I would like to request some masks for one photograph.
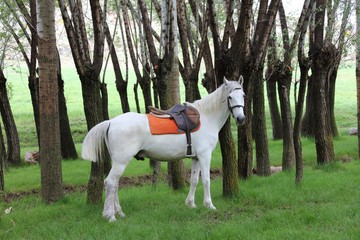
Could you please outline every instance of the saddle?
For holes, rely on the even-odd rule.
[[[171,108],[167,110],[163,110],[150,106],[148,108],[151,114],[157,117],[173,119],[178,127],[181,131],[185,132],[187,141],[187,150],[186,157],[192,157],[196,156],[192,154],[191,131],[199,127],[200,123],[200,115],[197,109],[191,106],[184,104],[176,104]]]

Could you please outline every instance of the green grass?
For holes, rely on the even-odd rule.
[[[120,189],[120,200],[124,211],[128,216],[124,219],[119,219],[114,223],[109,223],[101,217],[102,206],[86,205],[86,193],[74,193],[67,195],[60,201],[51,205],[44,205],[38,196],[27,196],[9,203],[1,203],[1,210],[12,206],[13,210],[9,215],[1,215],[0,228],[0,238],[5,239],[185,239],[357,239],[360,234],[360,192],[358,186],[360,179],[360,164],[357,160],[350,163],[335,163],[325,167],[305,167],[304,180],[300,186],[295,186],[293,172],[287,172],[276,174],[270,177],[253,177],[246,181],[240,181],[240,193],[238,197],[226,200],[222,196],[222,183],[221,178],[212,181],[212,194],[214,203],[217,207],[216,211],[207,210],[201,205],[203,190],[200,182],[196,195],[197,209],[190,209],[184,205],[187,188],[183,191],[175,192],[163,183],[159,184],[155,191],[149,184],[142,187]]]

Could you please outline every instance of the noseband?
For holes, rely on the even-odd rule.
[[[227,99],[228,105],[228,107],[232,115],[233,113],[233,109],[238,107],[239,108],[244,108],[244,106],[242,105],[236,105],[232,106],[230,105],[230,101],[231,97],[229,95]],[[242,90],[242,88],[235,88],[231,90],[229,94],[233,92],[234,91],[238,90]]]

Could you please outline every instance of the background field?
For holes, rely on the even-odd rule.
[[[189,187],[175,193],[162,181],[155,189],[149,184],[137,187],[127,187],[120,190],[120,199],[124,212],[129,216],[111,224],[101,217],[102,206],[86,205],[86,194],[81,186],[86,185],[90,170],[90,163],[82,160],[63,160],[63,183],[78,190],[66,193],[63,201],[50,205],[43,204],[37,192],[40,186],[40,167],[24,165],[18,168],[11,168],[5,175],[5,191],[2,195],[16,193],[14,199],[8,202],[0,201],[0,239],[358,239],[360,235],[360,188],[360,162],[357,157],[357,139],[353,136],[348,136],[348,129],[356,126],[356,104],[355,69],[351,67],[344,67],[340,70],[337,83],[335,112],[340,135],[334,142],[337,162],[319,168],[316,164],[315,144],[313,139],[303,139],[303,152],[305,164],[304,180],[300,187],[294,184],[294,172],[279,173],[265,178],[253,176],[247,181],[240,181],[240,193],[236,198],[228,199],[222,198],[222,181],[221,177],[212,180],[211,190],[216,211],[209,211],[202,206],[202,186],[200,181],[196,195],[197,209],[189,209],[183,204]],[[19,74],[9,70],[7,76],[11,89],[11,103],[21,140],[22,156],[28,151],[37,150],[34,126],[26,73]],[[80,88],[80,82],[74,69],[66,67],[63,72],[67,102],[72,131],[79,153],[81,149],[81,142],[86,133],[86,127]],[[121,114],[119,98],[116,91],[112,73],[109,71],[107,80],[109,93],[109,109],[111,117]],[[147,161],[143,162],[133,161],[125,172],[125,176],[133,176],[152,174]],[[269,140],[271,165],[281,165],[282,142]],[[212,168],[221,169],[221,160],[218,147],[213,155]],[[129,98],[133,105],[132,83],[129,83]],[[13,212],[5,215],[4,210],[11,207]],[[269,127],[268,136],[271,137],[271,128]],[[162,172],[167,168],[163,163]],[[186,160],[188,166],[190,161]]]

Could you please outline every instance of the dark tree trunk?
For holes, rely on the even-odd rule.
[[[305,112],[302,121],[301,127],[302,135],[306,137],[314,137],[314,127],[315,125],[313,116],[314,108],[314,101],[312,91],[313,93],[314,85],[314,74],[311,74],[311,75],[307,83],[307,88],[306,103]]]
[[[295,183],[301,183],[303,176],[303,162],[302,153],[301,130],[301,119],[303,112],[304,98],[305,100],[306,85],[308,78],[308,74],[310,67],[309,60],[304,58],[300,52],[299,60],[300,72],[300,85],[298,93],[298,97],[296,103],[295,115],[294,128],[294,135],[293,133],[294,141],[294,145],[296,165],[296,174]]]
[[[290,87],[291,83],[292,75],[291,67],[286,65],[284,62],[279,62],[279,66],[276,67],[277,71],[278,81],[278,87],[279,97],[281,109],[282,125],[283,129],[283,145],[282,166],[283,170],[290,170],[293,168],[295,161],[295,155],[293,133],[293,128],[291,111],[290,102]]]
[[[5,130],[7,139],[7,162],[16,165],[20,165],[21,162],[20,157],[20,145],[19,138],[15,122],[13,116],[8,96],[7,91],[6,82],[7,80],[3,74],[2,70],[0,68],[0,110],[1,116],[3,120]]]
[[[331,130],[330,126],[330,122],[328,107],[326,99],[326,90],[327,68],[330,60],[333,56],[325,49],[318,49],[314,56],[314,65],[313,69],[315,82],[314,85],[313,95],[314,103],[314,124],[317,158],[317,164],[324,164],[334,160],[334,155],[333,142]]]
[[[231,131],[230,119],[228,119],[223,127],[219,133],[219,138],[224,140],[220,140],[220,144],[222,157],[223,161],[222,160],[223,183],[223,195],[226,197],[230,197],[238,194],[239,188],[237,168],[238,170],[238,164],[236,160],[236,157],[235,145]],[[232,148],[224,147],[224,144],[231,144]],[[224,161],[224,159],[235,159],[234,161]],[[221,145],[221,141],[223,142]]]
[[[303,24],[300,30],[299,34],[297,55],[300,69],[300,79],[299,81],[300,85],[298,93],[298,97],[295,96],[295,103],[296,101],[295,110],[295,117],[293,134],[294,140],[294,145],[296,165],[296,173],[295,182],[300,183],[303,178],[303,163],[302,152],[301,131],[301,127],[302,119],[306,88],[307,82],[309,78],[308,74],[311,66],[311,62],[310,59],[305,57],[304,49],[305,43],[305,37],[309,24],[311,13],[312,5],[313,7],[315,1],[311,0],[304,3],[303,14]],[[296,92],[296,87],[297,82],[295,85],[295,90]]]
[[[61,148],[61,152],[62,158],[69,159],[77,159],[78,155],[75,146],[72,136],[69,122],[67,110],[66,101],[64,94],[64,82],[60,73],[58,73],[58,77],[59,99],[59,114],[60,126]]]
[[[87,126],[88,130],[89,130],[98,123],[102,122],[104,120],[103,115],[102,104],[102,100],[100,94],[100,82],[97,76],[92,74],[92,71],[89,70],[85,76],[80,76],[82,83],[82,91],[84,108],[87,121]],[[103,161],[91,162],[91,170],[90,177],[88,183],[88,192],[87,199],[88,203],[102,203],[102,196],[104,176],[104,162],[109,161],[107,160]]]
[[[244,89],[246,94],[244,111],[246,119],[245,120],[245,125],[238,127],[238,174],[242,179],[246,179],[252,175],[253,165],[253,144],[252,123],[253,125],[252,118],[253,118],[251,108],[252,110],[253,90],[254,85],[250,83],[250,69],[244,68],[243,76],[244,78]],[[251,64],[245,64],[249,66]]]
[[[277,51],[277,47],[275,43],[276,36],[272,36],[269,41],[267,68],[265,75],[267,95],[272,127],[272,136],[274,140],[282,139],[283,135],[282,130],[282,123],[279,109],[278,105],[277,90],[276,91],[277,76],[275,73],[275,64],[278,60]],[[275,35],[274,30],[272,35]]]
[[[253,123],[252,128],[253,126],[253,132],[256,145],[256,156],[257,164],[256,166],[257,174],[261,176],[266,176],[270,175],[270,165],[268,145],[268,140],[267,136],[265,119],[264,92],[264,84],[262,76],[263,71],[262,67],[254,72],[254,77],[251,79],[254,85],[253,90]]]
[[[325,12],[326,0],[316,0],[317,11],[315,17],[316,26],[315,27],[314,41],[315,45],[314,46],[313,65],[312,70],[314,77],[314,82],[313,97],[315,110],[314,113],[314,117],[315,125],[314,123],[317,158],[317,164],[324,164],[334,160],[334,153],[333,142],[329,119],[329,115],[326,98],[326,85],[328,72],[331,62],[335,57],[333,49],[330,45],[325,46],[323,36],[324,30]]]
[[[282,130],[282,124],[278,103],[276,87],[276,79],[275,75],[271,73],[267,73],[268,77],[266,77],[266,86],[269,109],[271,119],[272,127],[272,136],[274,140],[277,140],[282,139],[283,135]],[[268,71],[270,71],[269,68]]]
[[[333,137],[338,137],[339,135],[336,122],[335,115],[334,107],[335,105],[335,91],[336,81],[339,64],[340,63],[335,62],[335,66],[332,67],[331,74],[329,78],[328,95],[328,108],[330,120],[330,126]]]
[[[2,135],[1,123],[0,125],[0,190],[3,191],[5,190],[4,173],[4,169],[6,158],[6,152],[5,148],[3,134]]]

